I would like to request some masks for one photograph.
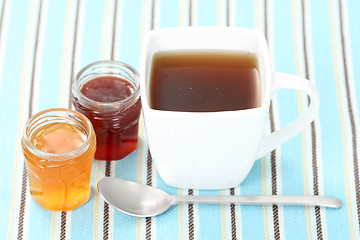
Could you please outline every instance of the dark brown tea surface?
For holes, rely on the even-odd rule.
[[[261,88],[256,55],[249,53],[229,51],[223,51],[178,50],[174,51],[169,51],[159,52],[154,55],[151,69],[150,84],[150,107],[159,110],[197,112],[209,112],[239,110],[259,107],[261,103]]]

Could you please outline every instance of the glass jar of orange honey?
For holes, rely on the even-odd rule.
[[[56,211],[69,211],[83,204],[89,199],[90,193],[90,189],[91,170],[96,148],[96,137],[91,122],[82,114],[73,110],[57,108],[43,111],[30,118],[25,127],[22,143],[23,151],[26,161],[30,192],[35,201],[45,209]]]
[[[72,98],[75,109],[88,117],[93,125],[97,139],[97,149],[95,155],[96,160],[119,160],[136,150],[138,141],[138,123],[141,106],[139,84],[139,76],[136,70],[124,63],[116,61],[100,61],[85,66],[77,75],[72,87]]]

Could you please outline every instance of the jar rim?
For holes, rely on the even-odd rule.
[[[23,132],[22,143],[23,147],[25,147],[33,154],[44,159],[51,161],[64,161],[72,159],[82,154],[89,149],[91,142],[94,138],[95,134],[93,127],[90,121],[86,116],[79,112],[75,111],[71,109],[61,108],[51,108],[37,113],[31,117],[26,123]],[[30,135],[32,123],[36,123],[36,119],[37,120],[41,119],[41,115],[42,116],[46,117],[46,114],[52,112],[62,112],[66,113],[67,112],[75,115],[80,117],[86,128],[86,139],[84,143],[79,147],[72,151],[63,153],[51,153],[43,151],[38,148],[32,143],[30,139]],[[50,115],[50,117],[60,116],[58,115]],[[70,119],[69,115],[64,117]]]
[[[123,62],[112,60],[100,60],[102,61],[97,61],[89,64],[84,67],[79,71],[74,80],[72,84],[72,93],[74,97],[76,97],[80,98],[84,100],[92,105],[96,105],[104,109],[109,108],[119,108],[120,105],[125,103],[129,101],[135,97],[140,95],[140,91],[139,74],[134,68],[127,64]],[[129,96],[121,100],[112,102],[103,102],[97,101],[87,97],[85,94],[83,94],[78,85],[78,80],[82,78],[82,76],[86,71],[92,67],[97,65],[101,65],[102,64],[107,64],[125,68],[129,70],[131,74],[133,74],[134,78],[134,82],[132,82],[131,79],[124,78],[128,80],[133,84],[134,88],[134,89],[133,93]],[[100,75],[111,75],[113,74],[109,74],[104,73]]]

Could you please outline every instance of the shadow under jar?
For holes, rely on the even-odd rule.
[[[99,61],[86,66],[78,73],[72,87],[72,98],[75,109],[88,117],[93,125],[97,139],[97,149],[95,155],[96,160],[119,160],[136,150],[138,141],[138,123],[141,107],[139,85],[139,76],[136,70],[124,63],[116,61]]]
[[[45,209],[55,211],[69,211],[85,203],[89,198],[91,189],[90,187],[91,171],[96,145],[96,137],[92,126],[89,120],[82,114],[73,110],[57,108],[43,111],[30,118],[26,125],[22,141],[22,148],[26,161],[30,192],[35,201]]]

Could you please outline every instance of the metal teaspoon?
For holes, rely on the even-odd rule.
[[[236,204],[257,205],[273,205],[271,204],[284,205],[315,206],[338,208],[341,206],[341,202],[338,198],[323,196],[287,195],[264,195],[220,196],[206,196],[202,195],[196,196],[177,196],[171,195],[157,188],[118,178],[108,177],[103,177],[98,183],[98,189],[102,198],[110,205],[116,209],[133,216],[140,217],[148,217],[157,215],[166,211],[172,206],[176,204],[193,203],[222,204],[227,204],[232,203]]]

